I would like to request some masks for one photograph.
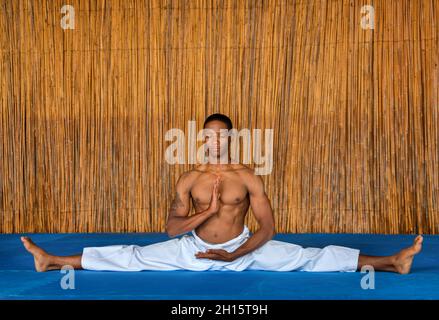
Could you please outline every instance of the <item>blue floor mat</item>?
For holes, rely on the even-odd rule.
[[[362,289],[362,278],[369,274],[358,272],[351,273],[337,272],[313,273],[308,272],[226,271],[208,271],[204,272],[182,271],[104,272],[80,270],[75,271],[75,289],[62,289],[61,280],[66,274],[56,271],[38,273],[33,270],[33,257],[25,251],[17,234],[7,235],[2,234],[0,238],[0,299],[128,299],[132,300],[143,299],[159,300],[168,299],[239,299],[279,299],[283,300],[324,299],[348,300],[355,299],[439,299],[439,236],[425,235],[423,251],[415,257],[411,274],[404,275],[388,272],[375,272],[375,289]],[[415,236],[411,235],[328,234],[277,234],[274,239],[298,244],[304,247],[323,247],[330,244],[360,249],[362,254],[373,255],[385,255],[392,254],[411,244]],[[109,234],[26,234],[50,253],[61,255],[81,254],[83,247],[122,244],[132,244],[145,245],[170,239],[163,233]]]

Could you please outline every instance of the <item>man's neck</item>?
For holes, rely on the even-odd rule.
[[[230,158],[226,161],[227,160],[220,161],[220,159],[209,159],[208,164],[207,162],[207,167],[213,171],[221,171],[225,170],[230,169],[231,162]]]
[[[215,165],[215,166],[231,164],[231,161],[230,156],[225,156],[227,157],[218,157],[220,158],[214,157],[208,157],[207,162],[207,164],[211,165]]]

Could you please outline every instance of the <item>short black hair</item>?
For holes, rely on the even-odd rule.
[[[219,113],[214,113],[216,114],[211,114],[211,115],[207,117],[204,123],[203,128],[205,128],[207,123],[208,123],[215,120],[223,122],[227,126],[228,130],[231,130],[233,127],[231,119],[227,116],[223,114]]]

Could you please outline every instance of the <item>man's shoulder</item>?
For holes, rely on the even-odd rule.
[[[243,164],[235,164],[234,170],[236,170],[236,172],[244,176],[245,177],[251,178],[256,176],[255,171],[254,169],[250,167]]]
[[[208,171],[208,168],[206,164],[200,164],[196,166],[192,169],[193,170],[187,171],[192,173],[192,175],[205,173],[206,172]]]
[[[254,169],[248,166],[241,164],[236,169],[236,171],[239,175],[243,182],[250,188],[254,186],[262,185],[263,183],[261,176],[256,174]]]
[[[176,185],[177,191],[181,193],[184,192],[189,192],[194,184],[194,183],[196,179],[196,174],[193,170],[189,170],[184,172],[178,177]]]
[[[190,188],[194,183],[196,180],[202,173],[201,171],[197,170],[197,168],[195,168],[184,172],[179,176],[178,181],[177,183],[183,185],[184,185]]]
[[[198,177],[201,172],[195,168],[193,169],[191,169],[184,172],[180,175],[179,180],[186,181],[193,179],[197,177]]]

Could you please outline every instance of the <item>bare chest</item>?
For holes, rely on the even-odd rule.
[[[219,189],[220,197],[220,202],[226,205],[235,205],[240,203],[246,199],[248,193],[247,189],[245,185],[238,177],[234,176],[229,176],[225,175],[227,176],[222,176],[222,181]],[[207,174],[198,178],[191,190],[191,195],[195,204],[206,205],[210,203],[215,179],[215,175]]]

